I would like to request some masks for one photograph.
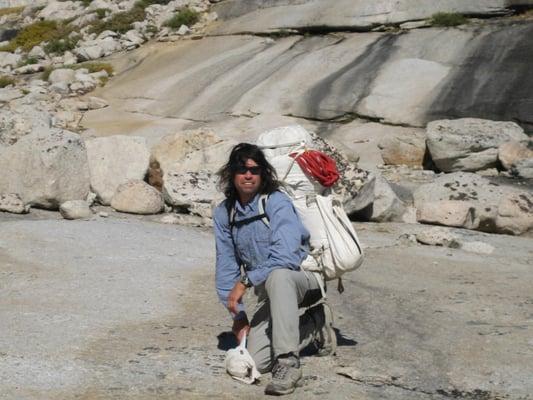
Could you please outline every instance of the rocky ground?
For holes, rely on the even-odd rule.
[[[24,217],[6,213],[1,216],[0,250],[1,278],[0,317],[3,321],[0,342],[0,399],[80,399],[255,398],[262,395],[268,375],[258,385],[248,386],[235,382],[224,372],[224,351],[233,345],[228,316],[216,299],[213,287],[214,242],[210,230],[157,223],[146,217],[131,217],[108,210],[109,218],[98,216],[86,221],[69,221],[59,218],[57,213],[38,211]],[[366,249],[365,265],[345,278],[346,293],[339,295],[331,284],[329,296],[335,310],[339,346],[337,357],[303,357],[304,385],[288,398],[301,399],[530,399],[533,392],[533,298],[531,292],[533,248],[532,239],[445,228],[437,235],[426,226],[389,223],[355,224]],[[454,248],[443,237],[453,235],[463,248]],[[428,241],[429,237],[445,246],[421,245],[416,239]]]

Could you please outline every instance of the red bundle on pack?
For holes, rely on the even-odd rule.
[[[321,152],[316,150],[307,150],[301,153],[293,153],[289,155],[296,160],[303,171],[314,178],[324,187],[331,187],[339,178],[339,173],[337,169],[335,161],[332,158]]]

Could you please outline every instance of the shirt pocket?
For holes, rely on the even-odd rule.
[[[261,258],[265,258],[268,254],[271,241],[271,232],[269,228],[265,226],[256,228],[253,236],[253,242],[255,243],[256,251],[263,256]]]

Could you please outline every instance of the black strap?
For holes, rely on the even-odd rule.
[[[268,216],[264,212],[263,214],[259,214],[255,216],[239,220],[234,220],[230,221],[230,228],[236,227],[240,227],[241,226],[257,220],[263,219],[265,216],[268,220]]]

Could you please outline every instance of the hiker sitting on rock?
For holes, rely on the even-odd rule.
[[[219,170],[220,185],[226,198],[214,211],[214,229],[216,241],[216,290],[221,301],[233,316],[233,331],[239,342],[248,333],[248,349],[261,374],[272,370],[272,381],[267,385],[265,393],[279,395],[293,392],[302,375],[299,358],[299,350],[314,342],[318,346],[318,355],[326,355],[335,352],[336,341],[333,329],[331,311],[325,302],[310,308],[299,318],[299,307],[309,307],[321,299],[321,291],[316,278],[299,267],[308,254],[309,234],[299,219],[289,197],[278,190],[279,186],[274,169],[257,146],[242,142],[232,149],[228,162]],[[251,321],[247,317],[242,300],[247,289],[252,287],[259,300]],[[260,215],[260,201],[264,204],[264,214]],[[261,194],[268,194],[267,201]]]

